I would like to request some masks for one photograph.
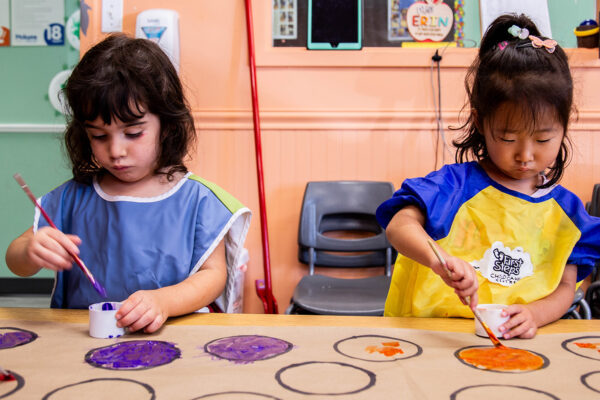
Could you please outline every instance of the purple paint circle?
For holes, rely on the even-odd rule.
[[[285,353],[291,350],[293,345],[287,341],[271,337],[258,335],[240,335],[217,339],[206,344],[204,347],[205,352],[222,359],[233,361],[237,363],[250,363],[256,361],[260,361],[272,358]]]
[[[85,357],[85,361],[91,365],[100,368],[115,370],[134,370],[154,368],[171,362],[181,357],[181,351],[172,343],[161,341],[139,340],[119,342],[111,345],[90,350]]]
[[[36,333],[22,329],[18,328],[10,327],[0,327],[0,349],[7,349],[23,345],[31,342],[38,337]]]

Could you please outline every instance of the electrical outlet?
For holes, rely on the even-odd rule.
[[[114,32],[118,32],[122,31],[123,11],[123,0],[102,0],[102,14],[101,31],[104,33]]]

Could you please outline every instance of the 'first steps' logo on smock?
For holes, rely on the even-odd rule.
[[[491,248],[487,249],[482,259],[470,262],[487,280],[509,287],[523,278],[533,274],[533,265],[529,253],[523,251],[522,247],[518,247],[512,250],[501,242],[497,241],[492,244]]]

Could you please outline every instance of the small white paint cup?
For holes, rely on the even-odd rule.
[[[501,338],[502,334],[498,328],[507,321],[509,320],[510,316],[501,316],[502,310],[506,308],[506,305],[498,304],[480,304],[476,307],[479,312],[483,320],[497,337]],[[476,317],[474,318],[475,324],[475,334],[482,337],[488,337],[487,333]]]
[[[96,303],[89,306],[89,335],[96,338],[116,338],[125,334],[125,329],[121,327],[117,327],[115,315],[121,304],[120,302],[102,302],[100,303]]]

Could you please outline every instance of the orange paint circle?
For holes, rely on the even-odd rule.
[[[457,357],[469,365],[481,369],[503,372],[524,372],[536,370],[545,367],[546,361],[543,357],[527,350],[513,348],[479,347],[472,347],[461,350],[457,352]]]

